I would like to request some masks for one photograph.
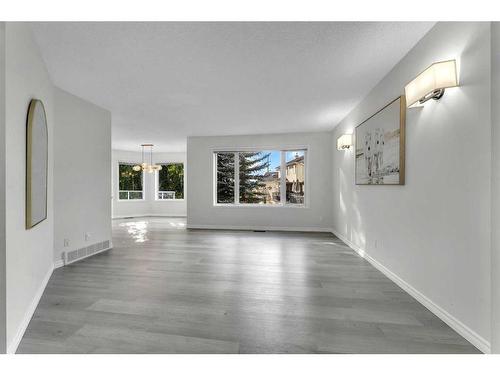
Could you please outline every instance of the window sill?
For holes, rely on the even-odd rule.
[[[221,208],[290,208],[294,209],[299,208],[307,209],[308,207],[307,205],[303,204],[284,204],[286,205],[278,204],[274,205],[254,204],[220,204],[216,203],[212,205],[214,206],[212,207]]]
[[[183,199],[155,199],[155,201],[160,202],[181,202],[185,201],[184,197]]]
[[[121,202],[142,202],[146,200],[144,199],[119,199],[116,201]]]

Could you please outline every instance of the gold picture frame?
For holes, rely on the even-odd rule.
[[[47,218],[47,200],[48,196],[47,192],[48,178],[48,131],[45,108],[41,100],[36,99],[32,99],[29,104],[26,125],[26,190],[25,213],[25,225],[26,229],[30,229],[36,226]]]
[[[355,177],[355,185],[405,185],[405,137],[406,115],[406,99],[403,94],[389,103],[355,127]],[[384,152],[386,155],[386,160],[384,160]]]

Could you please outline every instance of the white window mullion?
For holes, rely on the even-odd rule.
[[[286,203],[286,152],[281,150],[280,176],[280,204],[284,206]]]
[[[219,203],[218,202],[217,197],[218,177],[218,166],[217,162],[218,154],[214,152],[212,155],[213,173],[213,199],[214,205]]]
[[[159,200],[159,171],[155,171],[154,176],[154,196],[153,200]]]
[[[234,202],[235,204],[239,204],[239,152],[235,152],[234,155]]]
[[[303,195],[304,199],[303,204],[305,207],[308,203],[308,196],[307,192],[308,184],[309,183],[307,174],[308,172],[308,163],[307,165],[308,159],[308,153],[306,149],[304,152],[304,172],[303,170],[304,176],[303,175],[304,180],[303,191]]]

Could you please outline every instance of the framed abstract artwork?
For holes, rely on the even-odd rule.
[[[26,127],[26,193],[25,212],[26,220],[25,225],[26,229],[32,228],[47,218],[47,202],[48,158],[48,133],[45,110],[43,104],[40,100],[33,99],[29,104]]]
[[[405,123],[406,105],[404,96],[400,96],[375,113],[356,127],[355,132],[355,181],[356,185],[405,185]]]

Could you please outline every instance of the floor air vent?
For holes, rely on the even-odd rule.
[[[97,253],[110,247],[110,240],[105,241],[90,245],[86,247],[71,251],[66,253],[66,260],[65,264],[68,264],[89,256],[93,254]]]

